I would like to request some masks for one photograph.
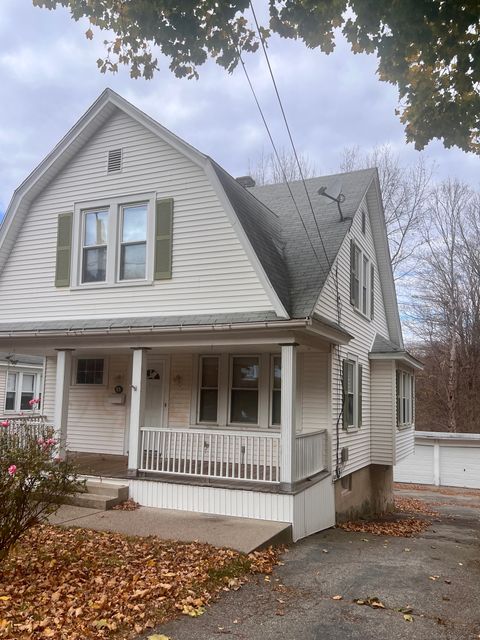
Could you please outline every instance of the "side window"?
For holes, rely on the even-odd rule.
[[[344,359],[342,369],[343,385],[343,428],[361,427],[363,423],[363,366],[352,360],[348,359]]]
[[[107,250],[108,238],[108,216],[109,214],[107,210],[100,210],[98,211],[84,211],[82,217],[83,226],[82,241],[82,283],[102,282],[106,281]]]
[[[274,356],[272,359],[271,391],[271,426],[281,426],[281,356]]]
[[[260,363],[258,356],[232,356],[232,367],[230,397],[230,423],[251,424],[258,424],[259,383]]]
[[[351,239],[350,250],[350,300],[353,307],[363,315],[369,319],[373,319],[374,305],[373,289],[374,283],[374,267],[366,253]]]
[[[4,410],[11,412],[25,412],[34,409],[39,409],[40,400],[41,378],[41,374],[22,371],[17,372],[8,372],[7,380]],[[35,399],[35,405],[31,405]]]
[[[199,392],[198,415],[198,422],[217,423],[218,419],[218,404],[219,370],[219,358],[216,356],[200,356],[199,379]]]

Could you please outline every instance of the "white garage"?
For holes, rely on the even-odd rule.
[[[396,482],[427,484],[473,488],[480,488],[480,434],[473,434],[434,432],[416,432],[414,454],[405,459],[394,468],[394,478]]]

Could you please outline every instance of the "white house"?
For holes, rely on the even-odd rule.
[[[56,429],[63,451],[73,452],[95,474],[123,479],[135,499],[145,505],[291,522],[295,539],[332,525],[340,517],[361,509],[377,509],[391,501],[392,466],[413,450],[413,373],[419,363],[404,350],[376,169],[291,183],[257,187],[250,180],[237,181],[213,162],[113,92],[107,89],[14,194],[0,231],[0,349],[46,356],[43,414]],[[341,208],[318,191],[343,193]]]

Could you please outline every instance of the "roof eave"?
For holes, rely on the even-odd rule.
[[[393,360],[402,362],[418,370],[422,370],[424,367],[423,363],[407,352],[405,351],[392,351],[388,352],[369,352],[369,360]]]

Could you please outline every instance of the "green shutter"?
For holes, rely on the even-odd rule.
[[[172,242],[173,220],[173,199],[170,198],[156,202],[155,244],[154,275],[154,280],[170,279],[172,276]]]
[[[55,287],[70,287],[71,249],[72,241],[72,227],[73,215],[70,211],[69,213],[63,213],[58,215],[57,232],[56,264]]]
[[[362,414],[363,408],[363,366],[359,364],[358,367],[358,427],[361,427],[363,423],[363,418]]]
[[[400,422],[400,371],[396,369],[396,423],[397,427],[399,426]]]
[[[355,284],[354,280],[355,274],[355,245],[353,240],[350,240],[350,300],[351,304],[355,305]]]
[[[347,360],[343,360],[342,365],[342,388],[343,410],[343,427],[346,428],[348,427],[348,377]]]
[[[370,318],[373,319],[374,317],[374,299],[375,277],[375,269],[373,264],[371,265],[370,282]]]

